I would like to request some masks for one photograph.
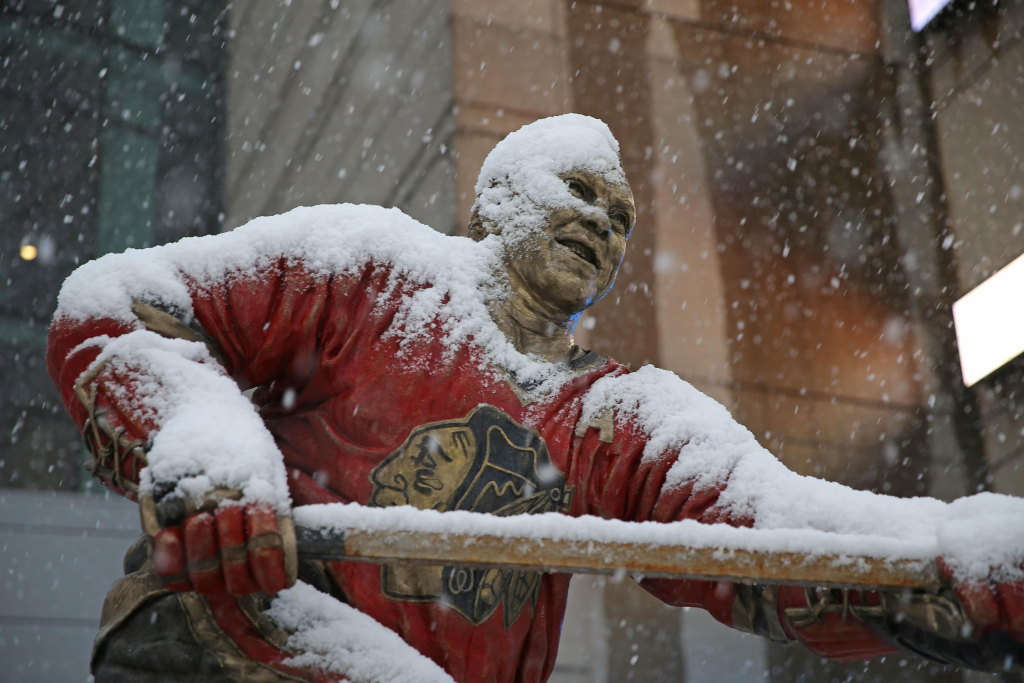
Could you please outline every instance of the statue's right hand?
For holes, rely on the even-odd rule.
[[[151,558],[155,572],[167,588],[177,591],[196,591],[205,595],[229,594],[240,596],[260,591],[271,596],[295,583],[294,572],[287,571],[288,565],[295,566],[295,544],[290,518],[281,518],[281,525],[272,507],[264,504],[243,505],[232,500],[241,497],[235,492],[222,492],[199,510],[185,510],[180,500],[162,501],[154,506],[151,499],[140,499],[144,523],[155,531],[152,535]],[[147,506],[157,514],[147,515]],[[159,527],[154,527],[154,517]]]

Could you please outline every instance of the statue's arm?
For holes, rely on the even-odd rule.
[[[182,357],[200,378],[204,369],[230,377],[236,385],[234,392],[278,382],[298,391],[313,371],[318,328],[331,282],[315,280],[302,269],[276,263],[258,272],[202,281],[187,272],[177,272],[174,278],[188,297],[183,304],[181,291],[163,292],[150,286],[139,292],[125,287],[126,311],[110,315],[77,315],[58,312],[49,330],[47,367],[75,424],[82,432],[95,460],[91,470],[108,488],[137,501],[140,473],[167,407],[160,405],[160,396],[174,392],[174,375],[139,384],[139,373],[172,372],[155,358],[146,363],[146,349]],[[139,357],[127,366],[118,361],[131,354]],[[193,343],[166,346],[161,339]],[[231,424],[220,424],[220,431],[231,431]],[[146,250],[118,256],[146,255]],[[110,267],[124,266],[115,260]],[[96,296],[110,293],[101,289]],[[104,353],[113,343],[115,350]],[[69,278],[68,284],[81,284]]]
[[[78,289],[95,286],[95,297],[110,297],[110,305],[70,306],[58,310],[48,340],[48,370],[94,458],[90,469],[109,489],[143,502],[144,521],[150,519],[155,570],[170,588],[213,594],[275,593],[295,579],[294,550],[290,551],[288,483],[281,452],[242,390],[261,385],[269,399],[300,390],[315,368],[317,335],[330,292],[338,286],[329,278],[316,278],[282,259],[250,272],[234,271],[217,279],[178,267],[138,285],[144,272],[162,264],[146,262],[149,252],[142,250],[92,262],[85,276],[68,279]],[[82,300],[78,290],[70,301]]]
[[[906,507],[906,524],[920,523],[921,506],[942,507],[942,502],[912,502],[851,490],[836,484],[794,474],[757,445],[746,430],[736,425],[722,408],[677,379],[655,370],[610,375],[596,383],[585,400],[576,434],[578,454],[574,473],[585,514],[632,521],[724,523],[734,526],[781,526],[826,530],[844,515],[852,527],[885,535],[901,524],[899,510]],[[939,592],[811,590],[795,586],[742,585],[723,582],[646,579],[640,585],[668,604],[704,608],[723,624],[783,643],[802,643],[820,656],[845,661],[862,660],[901,649],[942,663],[983,670],[1024,667],[1024,570],[1008,567],[1016,582],[991,580],[964,584],[947,572],[948,586]]]

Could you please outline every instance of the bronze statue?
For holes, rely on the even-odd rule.
[[[96,458],[94,470],[111,489],[140,500],[151,538],[142,538],[125,559],[127,575],[109,595],[92,665],[97,681],[359,680],[343,663],[325,669],[296,664],[289,635],[264,613],[274,596],[298,579],[374,618],[460,683],[545,681],[554,664],[570,578],[562,575],[452,567],[416,568],[297,561],[288,506],[327,502],[414,506],[510,515],[551,511],[634,521],[670,522],[683,519],[751,526],[758,511],[727,505],[728,471],[716,480],[672,478],[679,449],[644,455],[653,438],[637,415],[622,410],[584,411],[594,386],[632,376],[624,366],[574,345],[573,330],[582,312],[610,291],[636,218],[634,200],[618,161],[618,145],[602,122],[572,114],[528,125],[499,144],[482,170],[469,236],[478,244],[408,228],[420,241],[397,253],[383,231],[400,229],[393,211],[348,206],[302,210],[168,250],[111,256],[70,279],[49,336],[49,369]],[[985,669],[1024,666],[1024,592],[1019,581],[988,585],[959,583],[936,594],[897,594],[880,591],[823,591],[702,581],[644,580],[643,587],[670,604],[700,606],[730,626],[783,642],[801,642],[823,656],[846,660],[866,658],[902,649],[946,663]],[[172,379],[128,357],[152,334],[197,342],[188,361],[206,373],[213,364],[247,390],[283,456],[289,500],[265,499],[188,471],[189,485],[209,485],[198,498],[178,485],[186,476],[140,479],[140,470],[159,454],[160,392]],[[379,219],[382,240],[358,262],[275,245],[281,233],[313,244],[325,234],[355,242],[371,233],[353,226]],[[443,274],[477,258],[496,267],[484,300],[490,320],[473,320],[474,300]],[[451,256],[417,274],[415,252],[437,247]],[[72,303],[90,285],[111,295],[110,306]],[[146,280],[148,269],[172,272],[170,284]],[[420,316],[423,301],[436,301],[434,320]],[[112,342],[134,334],[136,346]],[[116,267],[114,290],[103,279]]]

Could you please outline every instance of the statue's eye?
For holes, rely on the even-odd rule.
[[[582,200],[586,200],[586,189],[582,183],[575,179],[568,179],[567,184],[568,188],[573,195]]]

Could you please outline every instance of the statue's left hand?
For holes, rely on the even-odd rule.
[[[1018,643],[1024,645],[1024,566],[993,568],[986,580],[959,581],[949,564],[940,559],[939,566],[944,578],[950,583],[969,618],[976,638],[994,631],[1003,631]]]
[[[270,506],[263,504],[243,505],[234,501],[241,497],[238,493],[220,491],[199,509],[186,509],[178,500],[164,501],[154,505],[151,498],[140,499],[144,525],[152,536],[151,557],[155,573],[169,589],[177,591],[196,591],[205,595],[227,594],[240,596],[260,591],[270,596],[294,584],[297,563],[293,529],[290,517],[278,516]]]

